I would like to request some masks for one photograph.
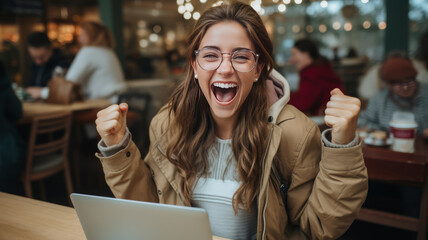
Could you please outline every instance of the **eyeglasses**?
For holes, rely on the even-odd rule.
[[[406,86],[408,87],[412,87],[412,86],[416,85],[416,79],[412,78],[408,79],[404,80],[406,81],[391,82],[391,84],[393,87],[397,87],[402,88]]]
[[[218,69],[221,64],[223,60],[223,54],[228,54],[231,56],[230,59],[232,66],[236,71],[244,73],[250,72],[253,70],[257,63],[259,55],[248,49],[240,49],[235,51],[231,53],[223,53],[217,49],[213,48],[203,48],[199,50],[195,50],[196,59],[200,67],[206,71],[210,71]]]

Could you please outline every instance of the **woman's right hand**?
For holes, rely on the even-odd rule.
[[[126,103],[122,103],[119,105],[116,104],[102,110],[97,113],[97,118],[95,122],[96,124],[96,128],[103,141],[107,146],[111,146],[120,143],[124,136],[126,132],[126,117],[128,109],[128,105]]]

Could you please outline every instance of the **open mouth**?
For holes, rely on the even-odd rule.
[[[237,91],[237,84],[233,83],[223,83],[217,82],[212,84],[211,89],[215,96],[218,101],[222,103],[227,103],[232,101],[236,95]]]

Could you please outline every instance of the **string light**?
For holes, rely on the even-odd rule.
[[[319,29],[320,32],[323,33],[327,31],[327,26],[324,24],[320,24],[318,29]]]
[[[185,12],[183,15],[183,17],[187,20],[189,20],[192,16],[193,15],[189,12]]]
[[[325,0],[324,0],[320,2],[320,6],[323,8],[326,8],[328,6],[328,2]]]
[[[200,17],[200,13],[196,11],[196,12],[193,13],[193,18],[194,20],[198,20]]]
[[[338,22],[334,22],[332,25],[333,29],[335,30],[339,30],[341,28],[341,24]]]
[[[286,10],[286,5],[282,4],[279,4],[278,6],[278,10],[281,12],[285,12]]]
[[[293,25],[292,28],[293,32],[297,33],[301,31],[301,30],[300,26],[296,25]]]
[[[346,22],[344,25],[344,30],[347,31],[351,31],[352,29],[352,24],[350,22]]]
[[[363,27],[364,29],[368,29],[372,26],[371,25],[370,21],[367,20],[363,22]]]

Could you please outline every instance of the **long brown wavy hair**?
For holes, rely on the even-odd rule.
[[[272,44],[262,21],[258,14],[248,5],[238,2],[232,2],[208,9],[197,22],[188,39],[189,46],[187,56],[188,60],[187,73],[186,77],[173,94],[169,103],[170,125],[171,136],[167,151],[168,158],[177,168],[179,173],[184,179],[181,189],[182,199],[185,204],[190,204],[193,183],[201,176],[206,176],[208,169],[207,151],[215,139],[214,128],[214,123],[208,103],[200,89],[191,64],[195,59],[194,51],[197,50],[204,35],[211,26],[223,22],[233,21],[242,25],[259,56],[258,67],[263,67],[258,81],[253,86],[247,98],[241,107],[232,138],[232,145],[233,153],[237,163],[237,170],[241,184],[233,196],[233,207],[236,214],[239,206],[250,211],[253,202],[259,193],[259,186],[263,168],[263,159],[267,144],[268,132],[267,124],[268,104],[266,85],[266,80],[273,66],[272,51]]]

